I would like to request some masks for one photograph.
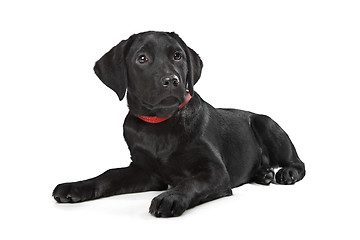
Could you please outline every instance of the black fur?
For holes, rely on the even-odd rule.
[[[124,136],[130,150],[132,162],[129,167],[109,170],[98,176],[88,180],[57,185],[52,194],[58,203],[74,203],[119,194],[156,190],[167,190],[153,199],[150,208],[150,213],[157,217],[166,217],[179,216],[187,209],[202,203],[232,194],[232,188],[251,182],[268,185],[273,182],[280,184],[294,184],[305,176],[305,168],[287,134],[269,117],[235,109],[216,109],[202,99],[193,89],[201,74],[202,62],[198,55],[183,42],[176,33],[154,32],[146,32],[131,36],[128,40],[122,41],[97,61],[94,70],[98,77],[110,88],[116,92],[121,101],[127,89],[127,96],[129,111],[124,123]],[[172,115],[170,119],[160,123],[148,123],[139,119],[137,115],[164,117]],[[188,92],[194,97],[181,110],[177,109],[183,103]],[[169,79],[179,79],[178,83],[165,85],[162,80],[165,76]],[[276,176],[273,169],[277,167],[281,167]]]

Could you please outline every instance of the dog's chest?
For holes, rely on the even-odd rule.
[[[157,175],[162,179],[166,181],[170,184],[175,184],[191,174],[191,160],[188,154],[187,144],[183,137],[183,133],[172,128],[164,129],[156,129],[156,125],[155,128],[140,128],[142,127],[124,129],[124,135],[130,151],[132,160],[135,164]]]
[[[180,136],[177,132],[171,129],[166,129],[159,128],[158,129],[156,125],[154,128],[141,127],[128,129],[124,131],[124,135],[133,159],[133,160],[137,160],[141,155],[141,158],[145,157],[145,158],[159,161],[166,162],[174,152],[178,149]]]

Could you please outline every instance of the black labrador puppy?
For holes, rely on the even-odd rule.
[[[305,168],[287,134],[270,117],[236,109],[216,109],[202,99],[194,90],[194,86],[200,77],[203,64],[197,53],[187,46],[177,34],[162,32],[145,32],[133,35],[128,39],[120,42],[96,62],[94,69],[96,74],[104,84],[116,92],[120,100],[124,98],[126,90],[129,111],[123,126],[123,132],[131,154],[132,162],[129,167],[109,170],[94,178],[77,182],[60,184],[53,191],[54,198],[60,203],[73,203],[120,194],[148,191],[167,190],[153,199],[149,210],[151,214],[157,217],[166,217],[179,216],[186,210],[199,204],[232,194],[232,188],[251,182],[267,185],[273,182],[280,184],[294,184],[305,176]],[[277,166],[282,168],[275,175],[274,170]]]

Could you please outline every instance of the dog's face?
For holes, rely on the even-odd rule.
[[[152,114],[160,117],[172,114],[183,103],[188,91],[193,96],[193,87],[200,77],[202,66],[201,60],[197,54],[184,43],[178,35],[174,33],[156,32],[146,32],[133,35],[128,39],[121,42],[102,57],[95,65],[94,70],[98,77],[109,87],[116,92],[120,100],[122,100],[127,88],[129,108],[137,114]]]

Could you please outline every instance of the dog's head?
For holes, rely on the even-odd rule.
[[[186,45],[178,35],[174,33],[158,32],[145,32],[133,35],[128,39],[122,41],[108,52],[96,62],[94,69],[96,74],[104,84],[116,92],[121,101],[124,97],[127,88],[128,96],[128,103],[130,110],[137,114],[148,114],[161,117],[174,113],[185,100],[187,92],[194,93],[193,87],[200,78],[202,67],[202,62],[198,54]]]

